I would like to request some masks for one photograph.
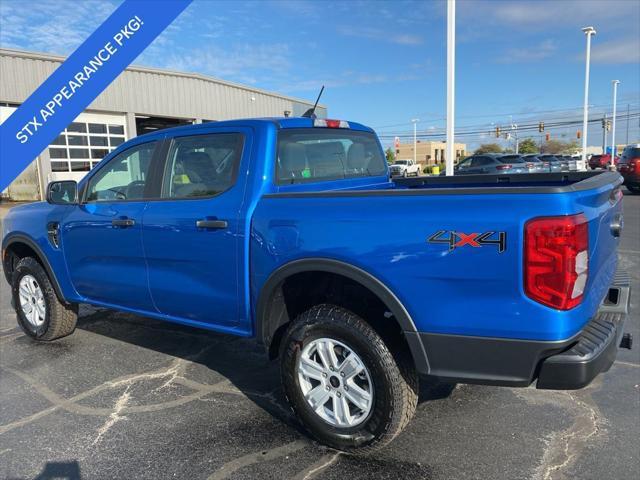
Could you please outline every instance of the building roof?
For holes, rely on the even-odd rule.
[[[139,66],[130,66],[111,83],[88,108],[103,111],[124,112],[182,118],[199,118],[213,120],[236,118],[269,116],[289,111],[294,115],[299,115],[313,105],[313,101],[301,99],[195,73],[180,72]],[[0,102],[22,103],[65,60],[64,56],[10,49],[0,49]],[[320,104],[317,110],[322,114],[326,114],[326,107]]]

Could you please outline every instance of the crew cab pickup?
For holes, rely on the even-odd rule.
[[[403,160],[398,160],[388,168],[392,176],[400,176],[404,177],[411,176],[420,176],[420,165],[412,160],[408,159]]]
[[[443,381],[560,389],[579,389],[611,366],[619,346],[632,343],[622,330],[629,300],[629,283],[617,268],[617,250],[622,224],[621,178],[615,171],[407,178],[392,182],[380,143],[372,129],[353,122],[307,118],[231,120],[169,129],[134,138],[114,150],[78,184],[66,181],[50,183],[46,201],[13,208],[5,218],[2,251],[4,273],[10,283],[19,326],[35,340],[53,340],[73,333],[80,302],[115,309],[194,327],[253,338],[265,346],[270,357],[279,359],[284,390],[292,407],[310,433],[335,449],[368,451],[390,442],[408,423],[417,405],[419,377],[436,377]]]

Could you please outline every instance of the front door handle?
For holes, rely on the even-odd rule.
[[[196,220],[196,228],[215,229],[226,229],[228,226],[228,222],[224,220]]]
[[[128,218],[120,218],[118,219],[113,219],[112,221],[112,225],[118,227],[124,227],[122,228],[130,227],[135,225],[135,220]]]

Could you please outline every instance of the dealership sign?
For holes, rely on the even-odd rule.
[[[125,0],[115,12],[0,126],[0,191],[4,189],[102,92],[193,0]]]

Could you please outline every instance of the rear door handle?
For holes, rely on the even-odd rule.
[[[112,225],[118,227],[124,227],[122,228],[130,227],[135,225],[135,220],[128,218],[121,218],[119,219],[113,219],[112,221]]]
[[[215,229],[226,229],[228,226],[228,222],[224,220],[196,220],[196,228]]]

